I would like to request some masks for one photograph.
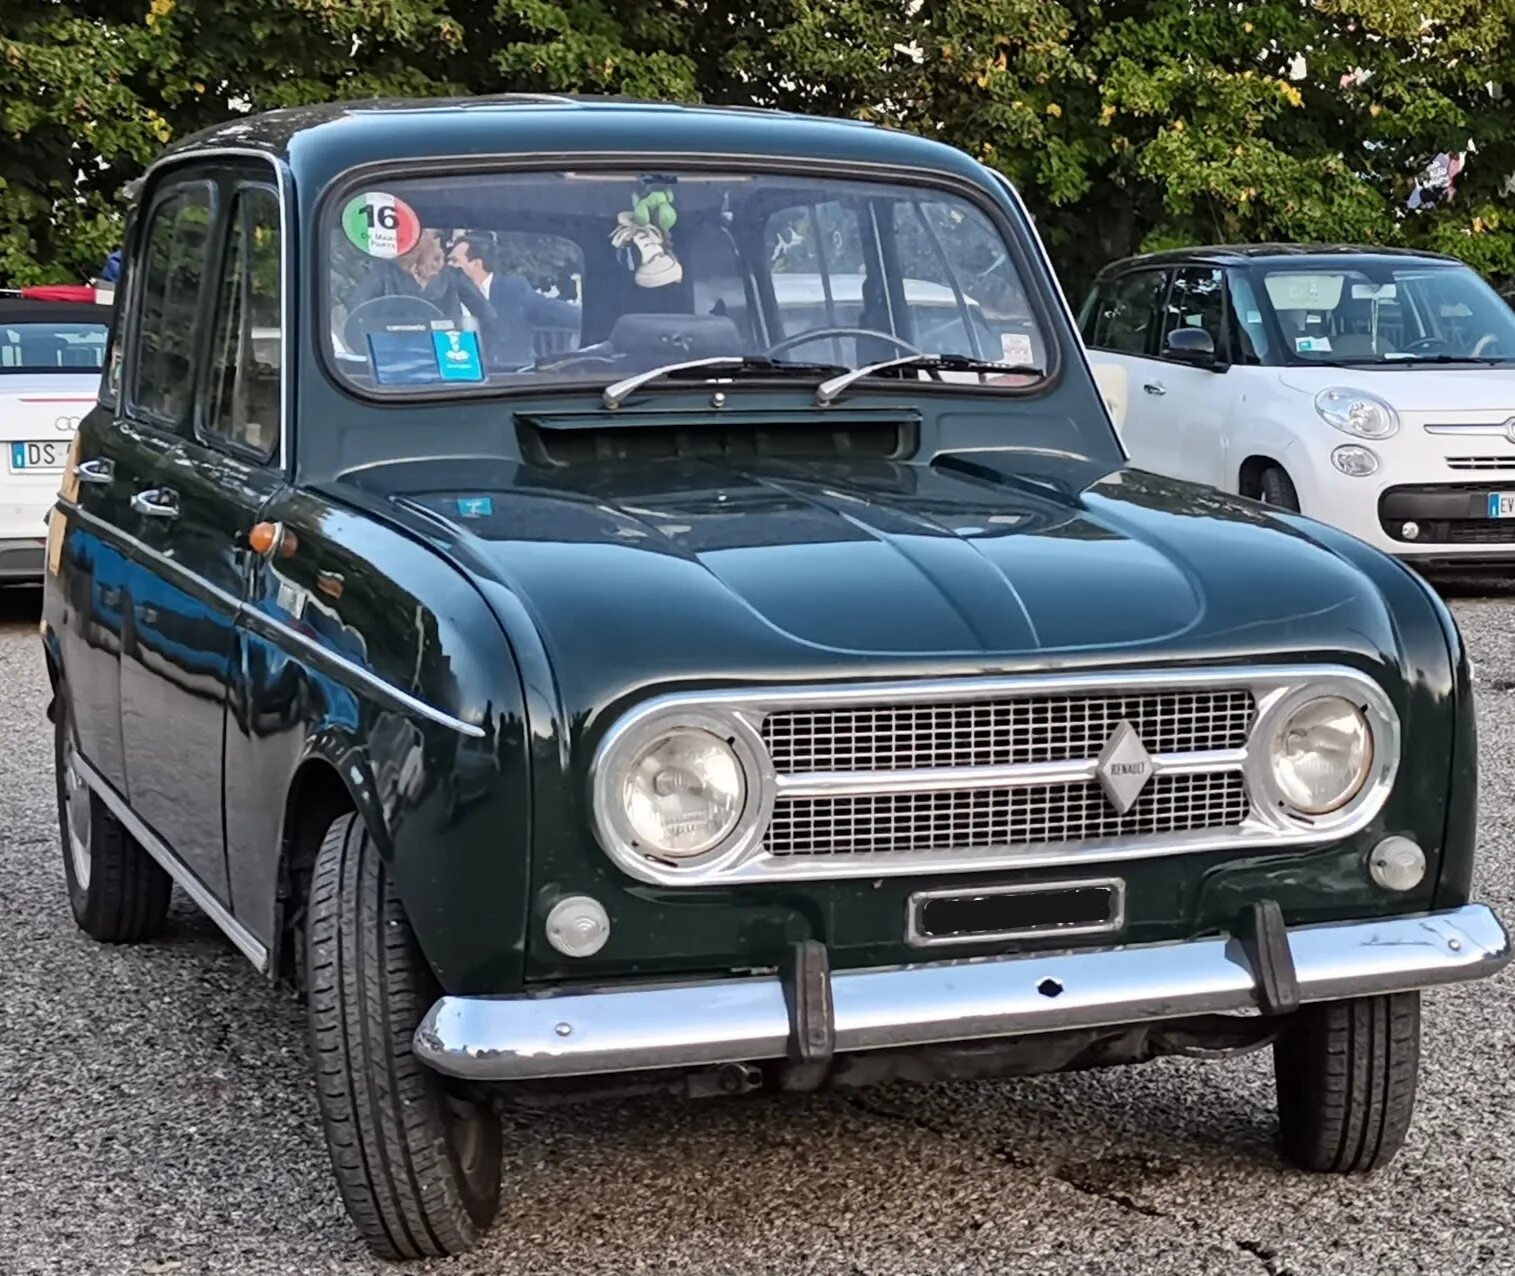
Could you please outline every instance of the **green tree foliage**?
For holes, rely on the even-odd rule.
[[[860,0],[315,0],[6,0],[0,7],[0,281],[72,280],[92,271],[118,236],[122,188],[166,141],[240,112],[339,98],[512,91],[585,92],[763,106],[873,120],[948,140],[1009,175],[1021,189],[1071,290],[1110,257],[1156,247],[1208,240],[1327,240],[1403,244],[1451,251],[1496,277],[1515,273],[1515,0]],[[1429,160],[1473,147],[1453,201],[1412,213],[1405,204]]]

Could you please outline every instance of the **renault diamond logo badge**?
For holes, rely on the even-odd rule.
[[[1128,721],[1123,720],[1117,726],[1106,743],[1097,763],[1096,773],[1107,798],[1118,813],[1124,815],[1132,809],[1152,774],[1152,761],[1138,734]]]

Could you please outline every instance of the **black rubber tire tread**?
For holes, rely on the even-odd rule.
[[[493,1221],[499,1198],[499,1126],[491,1114],[485,1139],[485,1182],[471,1188],[456,1159],[448,1135],[451,1110],[442,1079],[413,1057],[412,1034],[437,993],[379,854],[359,817],[349,813],[333,822],[318,853],[311,882],[307,919],[308,1018],[318,1094],[329,1153],[345,1206],[371,1250],[383,1257],[402,1259],[458,1254],[470,1248]]]
[[[73,726],[64,691],[60,686],[55,731],[55,767],[60,841],[70,902],[77,926],[95,940],[114,944],[133,943],[156,937],[164,928],[172,892],[172,879],[112,815],[97,794],[90,794],[90,880],[87,887],[81,886],[75,875],[69,843],[68,811],[63,780],[63,744]]]
[[[1297,492],[1287,472],[1279,466],[1270,466],[1262,472],[1259,485],[1261,499],[1266,503],[1285,510],[1297,512],[1301,509]]]
[[[1332,1173],[1367,1173],[1388,1163],[1403,1144],[1413,1116],[1419,1068],[1421,1012],[1419,992],[1404,992],[1307,1007],[1298,1012],[1296,1022],[1273,1046],[1282,1151],[1288,1160],[1307,1170]]]

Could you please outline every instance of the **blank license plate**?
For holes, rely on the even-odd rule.
[[[42,441],[16,441],[9,444],[9,467],[12,472],[25,471],[62,471],[71,445],[71,440],[46,440]]]
[[[1085,934],[1119,929],[1123,923],[1124,883],[1113,878],[1094,881],[1038,886],[981,889],[977,891],[931,891],[918,893],[911,898],[908,939],[917,946],[1063,934]]]
[[[1515,518],[1515,492],[1504,492],[1502,493],[1490,493],[1487,497],[1487,517],[1493,519]]]

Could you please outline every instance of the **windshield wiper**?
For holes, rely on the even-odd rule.
[[[714,356],[663,365],[636,374],[607,386],[602,395],[604,406],[611,410],[617,409],[628,396],[647,383],[666,377],[677,376],[698,370],[724,368],[737,372],[750,372],[768,375],[799,375],[814,377],[842,371],[841,365],[808,363],[777,360],[762,356],[742,355],[738,356]]]
[[[826,406],[836,401],[853,383],[865,377],[893,369],[921,369],[929,371],[953,371],[1027,375],[1040,377],[1045,375],[1045,369],[956,354],[932,354],[920,353],[903,356],[853,369],[824,382],[817,389],[816,396],[818,405]]]

